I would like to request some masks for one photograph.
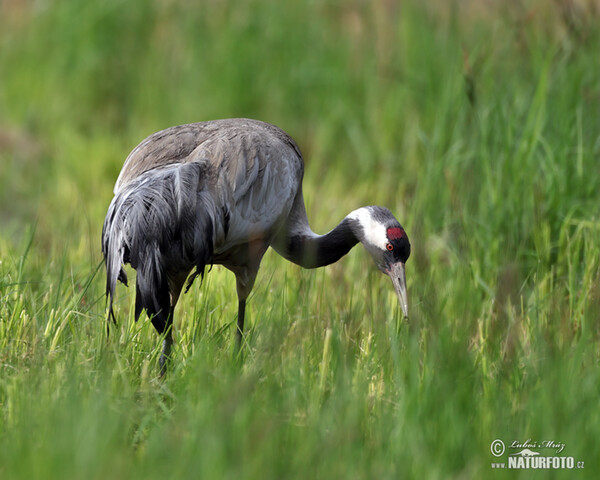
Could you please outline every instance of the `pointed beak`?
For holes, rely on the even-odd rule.
[[[389,269],[386,272],[390,277],[397,295],[405,318],[408,318],[408,306],[406,282],[405,273],[405,264],[401,262],[398,262],[391,265]]]

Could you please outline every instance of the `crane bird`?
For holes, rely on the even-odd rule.
[[[289,135],[274,125],[251,119],[226,119],[176,126],[150,135],[129,154],[118,177],[102,231],[102,245],[107,277],[108,320],[115,322],[113,303],[117,280],[127,285],[127,276],[122,265],[129,263],[136,271],[135,321],[144,309],[155,328],[164,339],[159,365],[163,374],[171,351],[173,315],[180,294],[187,281],[187,291],[197,276],[203,277],[206,267],[219,263],[235,274],[238,300],[237,341],[239,347],[243,334],[246,301],[253,287],[262,257],[270,245],[286,259],[305,268],[321,267],[337,261],[359,242],[364,245],[380,270],[390,276],[405,317],[409,316],[404,265],[410,254],[410,245],[406,232],[388,209],[376,206],[362,207],[348,214],[335,228],[325,235],[316,235],[309,226],[302,193],[303,159],[297,144]]]

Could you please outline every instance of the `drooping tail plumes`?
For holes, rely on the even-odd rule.
[[[122,264],[129,263],[137,271],[135,320],[145,310],[160,334],[166,328],[170,305],[170,289],[181,289],[181,273],[187,275],[195,268],[191,281],[198,275],[203,275],[206,265],[212,264],[214,220],[215,207],[212,198],[204,189],[207,172],[205,166],[199,162],[171,165],[147,171],[121,188],[112,200],[104,223],[102,235],[102,246],[107,272],[106,293],[109,301],[108,318],[114,321],[113,302],[117,280],[127,285],[127,277]],[[179,295],[179,290],[172,292]]]

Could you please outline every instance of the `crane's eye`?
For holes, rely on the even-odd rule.
[[[388,251],[393,251],[394,248],[392,244],[391,243],[387,243],[386,247]]]

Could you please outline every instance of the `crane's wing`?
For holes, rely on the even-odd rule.
[[[272,233],[288,214],[301,184],[303,172],[302,156],[296,143],[282,130],[270,124],[250,119],[227,119],[176,126],[153,134],[140,143],[127,158],[115,185],[115,194],[146,171],[177,163],[197,162],[207,164],[211,173],[211,180],[203,183],[215,200],[215,204],[222,209],[223,224],[215,228],[215,253],[233,244],[246,242]]]

